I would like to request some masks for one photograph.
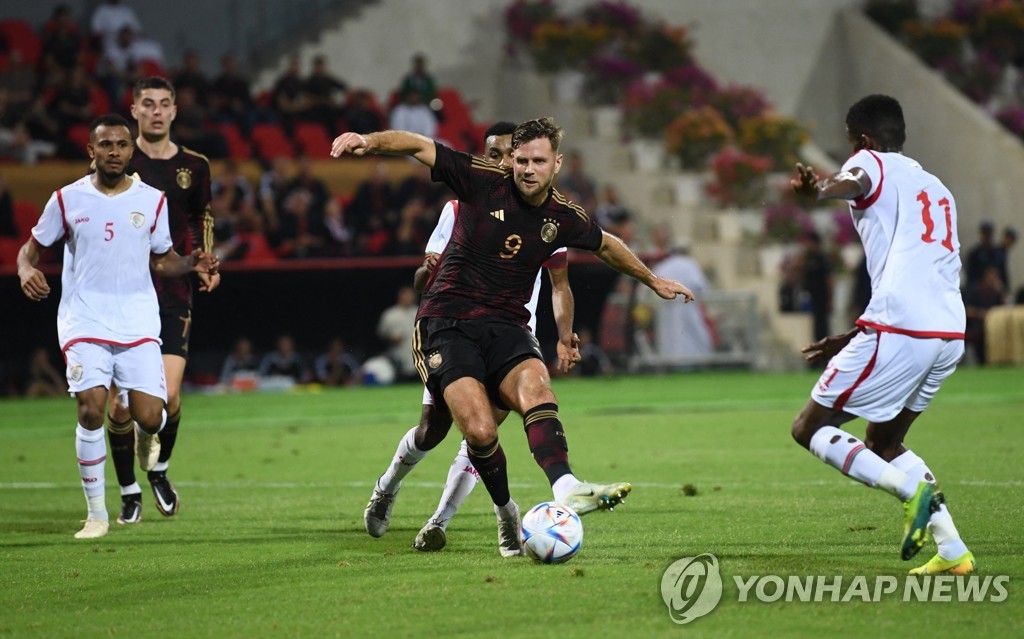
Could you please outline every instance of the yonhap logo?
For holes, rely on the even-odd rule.
[[[661,588],[662,597],[669,611],[670,618],[677,624],[686,624],[711,612],[721,600],[723,587],[717,558],[713,555],[705,553],[695,557],[687,557],[678,560],[668,567],[662,577]]]

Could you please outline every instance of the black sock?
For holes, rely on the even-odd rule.
[[[169,415],[163,429],[159,432],[160,446],[160,452],[158,458],[158,462],[164,463],[170,459],[175,443],[181,417],[180,408],[173,416]]]
[[[468,455],[491,497],[494,504],[502,507],[508,504],[511,498],[508,483],[506,457],[497,439],[479,448],[468,444]]]
[[[113,462],[119,485],[123,487],[130,486],[136,482],[134,470],[135,458],[135,433],[132,419],[122,423],[116,422],[113,417],[108,415],[108,437],[110,444],[110,456]]]
[[[564,429],[558,417],[558,404],[550,403],[539,405],[527,411],[523,419],[530,449],[536,461],[545,473],[552,486],[557,479],[571,472],[567,454],[568,450]]]

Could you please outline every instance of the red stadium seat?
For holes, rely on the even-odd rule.
[[[12,265],[16,264],[17,256],[23,243],[22,239],[6,237],[0,237],[0,265]]]
[[[88,125],[84,124],[78,124],[70,127],[67,134],[67,137],[69,141],[84,153],[87,145],[90,139],[90,133]]]
[[[9,51],[20,51],[22,65],[30,67],[37,66],[41,53],[41,41],[28,21],[15,19],[0,20],[0,34],[7,43]]]
[[[14,200],[13,207],[14,222],[20,237],[27,239],[29,233],[37,222],[40,216],[40,211],[34,202],[24,200]]]
[[[152,76],[168,78],[169,76],[165,69],[157,62],[153,60],[142,60],[141,65],[141,71],[144,76]]]
[[[273,123],[261,123],[253,126],[251,133],[251,137],[256,149],[257,154],[263,159],[270,160],[281,156],[292,158],[295,154],[294,149],[280,125]]]
[[[227,144],[230,156],[234,160],[245,161],[251,159],[251,150],[248,143],[244,138],[239,128],[236,124],[229,122],[219,123],[214,127],[223,136]]]
[[[110,112],[110,100],[106,91],[96,86],[91,89],[90,96],[90,103],[93,109],[94,116],[97,117],[106,114]]]
[[[316,123],[300,122],[295,125],[294,130],[294,136],[298,144],[301,153],[307,157],[315,159],[326,159],[330,153],[332,142],[322,125]]]

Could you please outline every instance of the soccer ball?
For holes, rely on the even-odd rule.
[[[583,527],[579,516],[571,509],[561,504],[553,502],[544,502],[533,507],[523,518],[523,535],[527,552],[534,559],[544,563],[558,563],[566,561],[573,557],[580,548],[583,536]]]

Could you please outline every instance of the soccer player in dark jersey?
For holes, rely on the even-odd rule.
[[[505,456],[499,442],[491,401],[522,414],[532,454],[551,482],[556,501],[612,507],[632,489],[628,483],[599,485],[577,480],[569,467],[567,441],[537,340],[525,327],[529,314],[525,307],[536,273],[554,249],[564,246],[589,250],[613,268],[639,280],[664,299],[693,299],[689,290],[680,283],[655,276],[620,239],[603,231],[584,210],[568,201],[552,186],[563,161],[558,149],[564,134],[549,117],[522,123],[513,134],[513,168],[510,172],[409,131],[387,131],[368,134],[344,133],[333,141],[331,155],[381,153],[409,155],[432,169],[432,179],[446,183],[457,195],[461,205],[448,247],[430,277],[419,310],[413,344],[415,363],[435,402],[449,410],[468,444],[469,456],[492,498],[499,524],[499,543],[504,553],[505,540],[521,542],[522,532],[519,509],[510,496]],[[576,350],[569,334],[559,338],[559,353]]]
[[[137,523],[141,518],[141,490],[135,478],[133,452],[137,453],[142,470],[147,471],[158,509],[165,516],[172,516],[178,511],[179,503],[177,492],[167,476],[168,464],[175,444],[181,417],[180,391],[187,359],[191,326],[192,282],[189,276],[177,278],[154,278],[161,314],[161,350],[167,385],[167,421],[158,439],[135,428],[119,394],[114,394],[108,421],[111,452],[122,494],[122,506],[118,524]],[[213,220],[210,211],[210,167],[206,157],[173,142],[170,137],[171,126],[176,114],[174,86],[167,80],[158,76],[138,80],[133,89],[132,115],[138,122],[137,150],[131,161],[129,173],[135,173],[146,183],[165,192],[168,206],[168,221],[175,250],[183,254],[192,247],[211,253]],[[199,274],[200,291],[212,292],[220,283],[220,274]]]
[[[450,413],[435,406],[430,393],[425,390],[420,422],[403,436],[386,471],[376,481],[373,494],[364,514],[364,523],[368,533],[376,538],[385,534],[389,526],[392,509],[402,481],[425,456],[445,438],[453,421]],[[468,458],[468,451],[464,439],[449,469],[444,491],[437,509],[414,539],[413,548],[422,551],[438,551],[446,545],[446,528],[464,500],[474,488],[478,478],[477,472]],[[552,306],[559,334],[572,333],[574,302],[568,278],[566,251],[559,248],[545,264],[552,285]],[[458,210],[458,201],[447,203],[427,246],[424,264],[414,274],[414,287],[422,294],[428,279],[448,243]],[[493,124],[484,133],[485,157],[500,168],[512,166],[512,136],[517,124],[505,121]],[[529,305],[531,314],[536,312],[539,282],[539,272]],[[568,372],[574,365],[573,353],[565,353],[570,357],[559,361],[559,368]],[[509,412],[495,407],[495,420],[500,427]],[[504,550],[518,555],[517,547]],[[529,324],[535,326],[535,317]]]

